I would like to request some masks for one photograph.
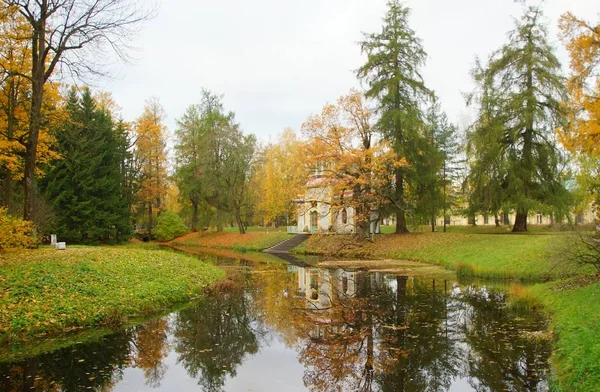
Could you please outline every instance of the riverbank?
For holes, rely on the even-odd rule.
[[[459,275],[485,278],[531,280],[550,280],[580,273],[573,270],[571,266],[560,262],[560,254],[572,239],[567,233],[559,233],[532,235],[459,233],[413,233],[402,235],[386,234],[377,236],[374,243],[366,241],[358,244],[349,236],[327,235],[312,236],[293,251],[302,254],[313,254],[328,257],[344,257],[396,259],[424,262],[439,265],[445,268],[458,271]]]
[[[265,230],[259,231],[250,231],[242,235],[236,232],[218,232],[210,231],[191,233],[177,238],[167,244],[178,248],[192,248],[227,249],[234,250],[238,252],[255,251],[262,251],[292,237],[283,228],[282,231]]]
[[[555,391],[600,391],[600,275],[589,275],[587,276],[540,284],[525,289],[524,294],[543,305],[551,320],[550,327],[555,336],[554,349],[552,361],[554,372]]]
[[[543,306],[551,321],[549,327],[555,335],[555,347],[552,362],[554,373],[553,390],[564,391],[600,391],[600,344],[598,340],[600,333],[600,276],[594,274],[596,270],[578,268],[563,260],[565,249],[577,239],[566,233],[527,234],[523,235],[504,234],[452,233],[417,233],[405,235],[377,235],[375,243],[354,244],[347,236],[314,236],[293,251],[300,253],[322,255],[326,257],[360,257],[401,259],[438,265],[456,271],[459,275],[495,279],[500,278],[534,282],[547,281],[522,288],[511,293],[514,301],[524,300],[529,303],[535,302]]]
[[[42,336],[49,336],[88,327],[121,325],[133,319],[161,312],[200,295],[204,287],[224,277],[223,271],[209,264],[200,262],[197,258],[172,251],[137,247],[71,247],[62,251],[49,248],[13,251],[0,253],[0,344],[21,342]]]

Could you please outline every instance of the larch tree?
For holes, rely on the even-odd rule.
[[[394,169],[405,166],[405,160],[400,158],[385,140],[378,140],[375,136],[373,111],[369,108],[362,94],[352,90],[349,95],[340,97],[336,105],[332,104],[325,105],[320,114],[309,117],[302,126],[302,130],[307,140],[305,144],[305,161],[309,168],[317,171],[319,186],[328,189],[330,208],[333,213],[343,208],[352,207],[355,212],[354,225],[358,240],[364,240],[367,236],[372,211],[377,211],[390,200],[387,196]]]
[[[147,101],[142,114],[136,121],[135,130],[136,136],[135,155],[140,169],[137,196],[143,211],[147,211],[147,230],[150,237],[152,233],[154,215],[162,206],[167,190],[167,163],[165,135],[166,127],[163,123],[165,115],[164,110],[156,98],[152,98]]]
[[[410,184],[414,187],[418,179],[414,164],[421,160],[422,150],[418,147],[423,141],[423,125],[421,103],[432,94],[425,86],[420,70],[426,59],[426,54],[416,34],[409,26],[410,9],[397,0],[390,0],[380,33],[364,34],[364,40],[360,43],[361,51],[367,55],[367,62],[357,70],[358,77],[368,86],[366,96],[377,100],[378,104],[377,110],[380,115],[377,127],[391,144],[398,156],[404,157],[409,164],[395,168],[394,182],[394,192],[389,197],[395,208],[396,216],[396,233],[408,233],[406,215],[411,208],[407,199]]]
[[[31,85],[28,108],[29,113],[24,175],[24,219],[32,220],[34,216],[35,176],[38,154],[38,146],[42,124],[42,109],[45,86],[55,74],[68,75],[78,78],[88,75],[97,75],[105,73],[100,65],[103,58],[111,51],[124,60],[127,56],[128,41],[137,31],[141,23],[151,15],[134,2],[126,0],[2,0],[2,9],[12,8],[22,16],[30,28],[29,34],[21,38],[27,42],[27,47],[30,52],[31,68],[20,75],[28,79]]]
[[[596,206],[596,220],[600,223],[600,80],[599,76],[600,66],[600,22],[594,25],[567,12],[561,18],[559,24],[561,32],[561,37],[565,43],[570,56],[570,64],[571,72],[567,82],[570,98],[566,103],[569,126],[559,129],[559,137],[563,145],[579,159],[579,170],[578,181],[590,195]]]
[[[499,168],[503,171],[502,186],[507,204],[517,212],[512,232],[527,232],[527,219],[529,211],[534,208],[550,207],[560,211],[568,196],[560,170],[563,158],[557,144],[554,130],[564,124],[564,110],[561,103],[567,96],[560,64],[547,40],[547,30],[543,23],[541,9],[530,6],[509,36],[509,42],[492,54],[486,66],[473,70],[475,81],[486,86],[486,103],[493,107],[495,131],[490,136],[490,148],[498,150],[504,167]],[[489,110],[482,106],[480,121],[485,124]],[[490,127],[475,128],[476,132],[489,132]],[[490,172],[495,168],[487,166],[476,169]],[[496,158],[492,157],[489,162],[494,163]]]

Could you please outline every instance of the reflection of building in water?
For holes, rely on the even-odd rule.
[[[355,321],[357,309],[354,305],[359,300],[366,297],[371,293],[382,287],[385,283],[383,274],[378,272],[369,273],[364,271],[348,271],[341,269],[330,269],[308,268],[299,267],[295,271],[297,275],[297,298],[303,299],[307,317],[314,323],[314,329],[309,333],[312,339],[325,340],[330,336],[334,336],[342,332],[347,326]]]

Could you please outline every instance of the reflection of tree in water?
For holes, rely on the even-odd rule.
[[[310,321],[304,323],[308,337],[301,348],[299,359],[306,366],[304,383],[314,391],[352,390],[367,391],[379,389],[388,390],[443,390],[448,388],[457,371],[456,349],[454,343],[454,335],[447,330],[452,327],[447,323],[445,298],[443,294],[429,288],[425,289],[416,286],[415,293],[407,295],[406,277],[397,277],[395,287],[386,282],[381,274],[356,273],[355,278],[356,291],[349,297],[341,290],[334,289],[330,309],[316,309],[309,306],[301,314]]]
[[[244,293],[245,282],[236,282],[216,289],[210,293],[199,303],[194,306],[179,313],[174,323],[173,328],[175,339],[175,350],[179,355],[178,362],[183,365],[191,377],[198,378],[200,386],[206,391],[221,391],[227,376],[235,377],[237,366],[241,364],[246,354],[253,354],[257,352],[259,347],[258,338],[266,333],[253,305],[251,293]]]
[[[457,343],[457,325],[449,316],[451,309],[447,297],[448,281],[431,279],[412,279],[412,289],[407,288],[409,280],[406,276],[397,276],[395,290],[386,289],[382,291],[379,299],[381,308],[385,310],[380,321],[381,351],[387,352],[393,366],[387,371],[378,373],[377,381],[383,391],[447,391],[458,373],[460,361],[460,349]]]
[[[463,298],[468,307],[468,316],[464,321],[462,328],[471,349],[468,356],[468,374],[470,383],[476,391],[498,391],[502,390],[521,391],[537,391],[546,386],[545,379],[551,347],[549,341],[543,338],[545,323],[539,314],[520,311],[507,307],[504,295],[487,290],[470,287],[465,291]]]
[[[463,294],[445,280],[384,276],[383,274],[360,272],[353,273],[354,291],[348,291],[339,273],[322,271],[318,301],[304,295],[288,300],[296,306],[296,311],[290,314],[290,323],[298,336],[299,360],[305,367],[303,382],[313,391],[353,390],[358,391],[448,391],[457,378],[467,378],[476,391],[510,390],[521,391],[536,390],[547,364],[550,349],[544,341],[528,338],[544,327],[543,321],[536,316],[530,319],[503,306],[504,296],[481,298],[469,291]],[[312,270],[305,275],[313,277],[316,271]]]
[[[165,317],[161,319],[153,320],[134,328],[136,337],[132,340],[136,351],[133,361],[134,366],[143,370],[147,385],[158,388],[167,368],[163,361],[168,354],[167,334],[168,330],[168,321]]]
[[[127,330],[104,337],[96,342],[76,345],[16,363],[6,364],[0,364],[0,389],[7,392],[26,391],[60,391],[64,392],[90,390],[108,391],[122,378],[122,369],[128,365],[129,361],[130,342],[132,338],[132,330]]]

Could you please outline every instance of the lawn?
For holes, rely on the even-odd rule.
[[[119,325],[137,317],[164,311],[178,304],[200,295],[204,287],[223,277],[224,273],[216,267],[200,261],[195,257],[165,250],[124,247],[101,247],[77,248],[71,247],[62,251],[49,248],[33,250],[23,250],[0,253],[0,344],[14,343],[42,335],[54,334],[90,326],[105,325]]]
[[[173,240],[171,244],[176,247],[199,247],[219,249],[229,249],[239,251],[262,251],[292,237],[289,233],[288,235],[285,230],[281,231],[276,231],[257,230],[250,231],[242,235],[236,232],[227,231],[221,232],[210,231],[191,233]]]
[[[571,275],[576,273],[569,264],[557,262],[561,253],[570,241],[577,240],[567,233],[552,233],[523,235],[511,234],[443,233],[431,233],[424,232],[401,235],[385,234],[376,236],[375,243],[367,242],[358,244],[349,236],[314,236],[294,250],[299,253],[320,254],[331,256],[383,258],[392,258],[426,262],[440,265],[449,269],[458,270],[460,274],[490,278],[504,278],[538,280],[544,280]]]
[[[556,390],[565,391],[600,391],[600,287],[599,276],[594,277],[586,276],[556,283],[537,284],[526,291],[543,304],[551,319],[551,327],[555,334],[555,344],[552,362],[555,373]]]

